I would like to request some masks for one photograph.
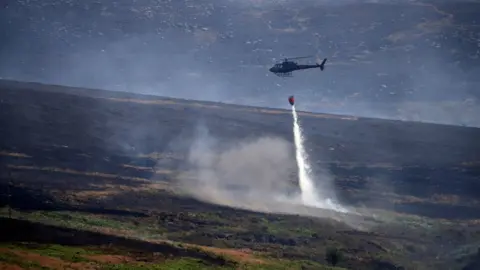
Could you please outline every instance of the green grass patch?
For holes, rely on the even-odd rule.
[[[126,227],[124,223],[88,214],[79,213],[67,211],[36,211],[30,212],[16,211],[12,211],[12,218],[18,218],[43,223],[47,223],[55,225],[62,225],[68,227],[80,228],[91,227],[107,227],[117,229],[122,229]],[[0,210],[0,216],[6,217],[7,211],[5,208]]]
[[[28,212],[12,211],[13,218],[15,218],[37,222],[44,224],[59,226],[69,228],[92,231],[104,229],[110,229],[128,231],[131,237],[132,237],[144,240],[160,240],[165,239],[165,230],[162,228],[156,228],[153,226],[148,226],[141,224],[137,225],[132,221],[121,221],[106,217],[83,213],[67,211],[40,211]],[[2,208],[0,211],[0,217],[7,217],[8,212],[6,208]]]
[[[323,265],[315,262],[298,260],[270,260],[263,264],[244,264],[235,268],[241,270],[298,270],[340,270],[345,270],[344,268],[334,267]]]
[[[134,264],[105,265],[100,269],[107,270],[134,270],[138,269],[161,270],[201,270],[205,269],[220,270],[233,270],[237,268],[230,266],[222,266],[209,264],[201,260],[197,259],[185,258],[169,260],[159,264],[140,263]]]
[[[65,261],[72,262],[88,262],[91,261],[83,257],[86,255],[102,254],[99,251],[91,249],[75,247],[58,245],[54,244],[47,244],[25,243],[17,243],[15,244],[9,244],[3,246],[12,249],[21,250],[35,253],[43,256],[47,256],[61,259]]]

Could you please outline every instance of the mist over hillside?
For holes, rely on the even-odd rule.
[[[337,1],[303,0],[299,1],[225,0],[163,0],[117,1],[20,0],[5,2],[0,10],[0,78],[106,89],[167,96],[273,107],[287,107],[286,95],[297,95],[299,109],[317,112],[349,114],[360,116],[402,119],[460,125],[480,126],[480,106],[479,102],[480,70],[480,2],[474,1]],[[278,58],[314,55],[310,62],[328,57],[326,71],[310,70],[296,73],[293,78],[282,79],[268,73],[268,69]]]

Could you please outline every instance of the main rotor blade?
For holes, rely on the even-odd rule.
[[[296,57],[288,58],[289,57],[285,58],[286,59],[292,60],[297,59],[311,58],[314,56],[304,56],[300,57]]]

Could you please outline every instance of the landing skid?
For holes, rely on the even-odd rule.
[[[288,72],[284,73],[275,73],[276,76],[281,77],[292,77],[292,72]]]

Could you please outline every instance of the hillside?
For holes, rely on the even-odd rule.
[[[308,150],[318,184],[336,196],[339,202],[364,214],[360,216],[325,212],[313,209],[289,208],[290,214],[275,214],[278,210],[267,200],[287,186],[292,193],[296,188],[290,111],[138,95],[108,91],[81,89],[1,80],[0,154],[2,171],[0,186],[1,206],[13,205],[13,218],[51,225],[101,233],[94,237],[96,242],[87,243],[78,231],[67,240],[61,240],[67,233],[56,227],[32,229],[43,235],[20,233],[23,223],[4,228],[3,251],[28,250],[45,255],[44,249],[55,249],[57,254],[70,254],[68,245],[95,246],[97,253],[128,256],[131,268],[142,260],[131,254],[163,254],[161,247],[144,248],[150,243],[181,242],[198,246],[215,254],[238,254],[223,267],[260,267],[257,260],[267,260],[275,270],[279,264],[289,265],[290,269],[319,269],[318,264],[328,265],[327,251],[336,247],[342,255],[339,266],[351,269],[413,269],[458,269],[472,262],[480,236],[478,232],[480,154],[479,129],[462,127],[309,113],[300,112],[300,121],[305,131]],[[203,177],[200,171],[191,170],[200,166],[213,166],[202,162],[213,155],[228,161],[209,168],[227,171],[239,189],[232,188],[236,197],[227,201],[213,182],[202,182],[205,187],[187,185]],[[103,234],[127,237],[143,243],[125,247],[103,238]],[[263,198],[252,197],[247,205],[240,195],[256,190],[263,191]],[[187,260],[173,263],[192,263],[202,255],[183,253]],[[25,247],[18,242],[38,242],[44,246]],[[205,257],[200,257],[209,267],[218,264]],[[104,241],[111,244],[115,250],[102,250]],[[247,264],[237,257],[254,256]],[[163,259],[149,260],[152,265],[160,265]],[[65,246],[62,252],[58,247],[48,247],[51,243]],[[2,217],[8,217],[8,208],[2,208]],[[233,173],[238,166],[243,171]]]
[[[176,97],[283,108],[284,97],[293,94],[303,99],[303,108],[310,111],[350,114],[361,116],[390,118],[474,126],[479,126],[478,80],[479,60],[479,2],[466,0],[380,1],[253,0],[249,1],[175,0],[146,0],[121,3],[86,0],[79,2],[46,0],[42,1],[9,1],[0,11],[0,24],[4,25],[0,53],[0,78],[126,91]],[[296,73],[293,79],[284,80],[269,74],[268,68],[281,57],[312,56],[300,63],[310,63],[325,58],[329,59],[324,72],[313,70]]]

